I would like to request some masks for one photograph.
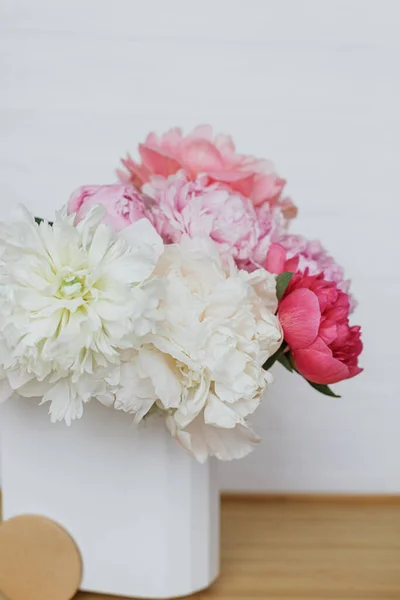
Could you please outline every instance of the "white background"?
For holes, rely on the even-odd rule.
[[[360,303],[354,319],[363,325],[365,349],[362,359],[364,374],[337,387],[343,398],[334,400],[317,395],[306,383],[276,368],[277,380],[255,417],[255,425],[264,442],[248,459],[221,467],[222,487],[233,490],[400,492],[399,316],[400,304],[399,261],[400,57],[399,27],[400,2],[377,0],[178,0],[160,1],[118,0],[2,0],[0,9],[0,197],[2,216],[22,201],[38,214],[50,217],[79,184],[112,182],[119,157],[135,147],[151,128],[160,132],[179,123],[186,129],[205,121],[234,136],[240,151],[274,159],[280,173],[289,180],[288,189],[301,211],[292,231],[321,239],[354,280],[353,290]]]

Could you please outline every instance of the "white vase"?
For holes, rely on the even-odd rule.
[[[172,440],[161,419],[152,416],[143,426],[133,428],[131,416],[105,407],[94,401],[85,407],[83,418],[68,427],[64,423],[51,424],[46,406],[39,407],[36,400],[12,398],[1,407],[1,433],[3,480],[3,517],[7,519],[22,514],[40,514],[54,520],[64,527],[75,540],[82,554],[83,564],[82,590],[110,594],[159,599],[189,595],[210,585],[219,573],[219,499],[214,460],[202,465],[188,455]]]

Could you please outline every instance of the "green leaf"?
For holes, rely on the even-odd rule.
[[[281,365],[291,372],[295,371],[295,369],[293,365],[292,357],[291,357],[290,353],[284,353],[278,359]]]
[[[292,367],[295,372],[299,373],[295,365],[295,363],[293,357],[291,353],[289,353],[288,356],[288,360],[289,360]]]
[[[287,345],[284,341],[279,348],[273,355],[269,357],[265,363],[263,365],[263,369],[265,370],[269,370],[273,365],[276,362],[286,349]]]
[[[35,217],[35,222],[39,225],[43,222],[47,220],[39,217]],[[47,221],[50,226],[54,225],[53,224],[53,222],[49,221]]]
[[[308,380],[306,380],[314,389],[323,394],[331,397],[340,398],[341,396],[336,394],[330,389],[328,385],[322,384],[317,384],[312,382]]]
[[[295,372],[301,374],[297,371],[293,357],[290,351],[284,351],[288,349],[288,345],[284,342],[280,348],[263,366],[265,369],[268,362],[275,357],[276,357],[273,362],[276,360],[285,368],[291,373]],[[306,380],[314,389],[323,394],[331,397],[340,398],[341,396],[334,393],[330,388],[330,387],[324,384],[318,384],[310,381],[306,379]]]
[[[282,297],[288,286],[294,274],[295,273],[289,272],[285,272],[280,274],[276,277],[276,293],[278,300],[279,301]]]

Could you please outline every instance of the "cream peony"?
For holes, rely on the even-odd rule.
[[[277,307],[274,277],[264,270],[258,270],[251,273],[237,269],[232,259],[227,264],[221,260],[217,245],[209,239],[192,239],[184,237],[180,243],[167,246],[156,267],[155,274],[163,284],[163,297],[160,306],[163,316],[155,331],[143,338],[144,345],[135,350],[127,351],[113,378],[118,382],[114,389],[116,399],[114,407],[135,414],[136,423],[151,410],[157,408],[165,413],[167,425],[172,435],[200,461],[205,461],[210,454],[224,460],[242,457],[249,453],[258,439],[247,423],[246,417],[254,412],[271,377],[261,366],[278,348],[282,340],[281,328],[274,313]]]
[[[158,287],[149,278],[163,249],[163,242],[147,219],[141,219],[118,234],[101,222],[105,212],[103,207],[95,206],[77,226],[73,225],[74,216],[58,215],[53,226],[43,221],[39,226],[26,210],[19,221],[0,225],[0,347],[1,399],[5,400],[14,390],[26,397],[43,396],[42,402],[50,402],[51,421],[64,420],[68,423],[82,415],[84,403],[95,397],[108,404],[111,400],[110,385],[106,378],[114,366],[119,364],[121,351],[128,347],[140,346],[140,337],[154,331],[158,302]]]

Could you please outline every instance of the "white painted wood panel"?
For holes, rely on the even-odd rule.
[[[221,485],[226,489],[400,492],[400,408],[397,382],[400,290],[396,264],[400,255],[398,169],[400,157],[400,44],[399,40],[400,4],[395,0],[205,0],[201,2],[117,0],[3,0],[0,6],[0,204],[5,216],[17,202],[24,202],[37,213],[49,216],[79,184],[111,182],[120,155],[132,150],[151,128],[161,131],[177,123],[187,128],[206,121],[219,129],[233,134],[241,151],[273,158],[301,212],[293,229],[310,237],[320,237],[354,280],[354,292],[361,303],[354,318],[363,325],[365,350],[362,362],[366,373],[338,387],[344,396],[339,400],[320,397],[301,381],[276,369],[277,380],[255,417],[256,428],[265,441],[248,459],[221,467]]]

